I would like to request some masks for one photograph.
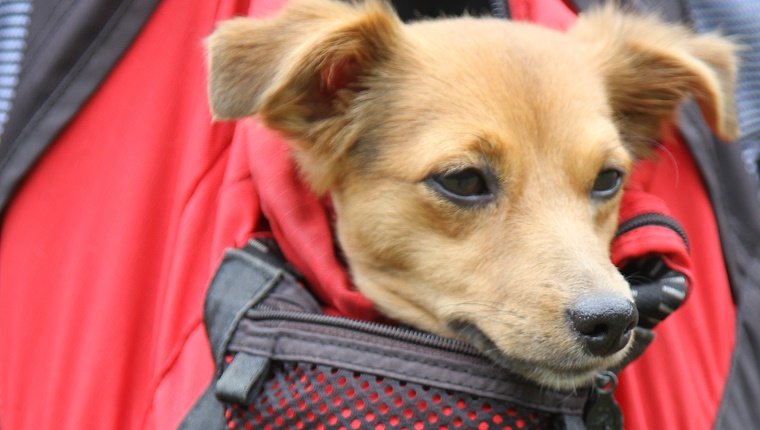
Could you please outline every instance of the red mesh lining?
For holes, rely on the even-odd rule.
[[[230,429],[318,429],[352,430],[361,429],[381,430],[460,429],[491,429],[506,430],[555,428],[561,418],[557,415],[505,402],[367,374],[312,364],[286,362],[273,364],[267,379],[254,397],[250,405],[228,405],[225,415]]]

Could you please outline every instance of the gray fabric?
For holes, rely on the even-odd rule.
[[[617,0],[618,2],[636,10],[654,14],[670,21],[678,21],[682,18],[688,16],[688,6],[684,3],[689,0],[673,0],[669,1],[647,0]],[[578,11],[585,11],[591,8],[600,6],[608,2],[608,0],[574,0],[572,2]]]
[[[760,157],[760,1],[754,0],[689,0],[692,8],[692,19],[695,26],[700,32],[716,31],[730,37],[745,48],[740,51],[741,60],[736,91],[738,117],[742,135],[739,140],[746,169],[754,179],[760,183],[760,173],[757,168]]]
[[[757,427],[760,422],[760,412],[758,408],[760,404],[760,345],[758,341],[760,337],[760,325],[757,313],[760,308],[760,288],[756,288],[746,292],[738,310],[736,344],[732,359],[730,374],[724,391],[720,409],[714,425],[714,429],[727,430],[743,430]]]
[[[25,50],[32,5],[31,0],[1,0],[0,5],[0,143],[3,133],[15,95],[21,68],[22,61]]]
[[[232,249],[226,252],[223,262],[215,275],[208,293],[204,309],[204,320],[211,345],[212,353],[218,366],[221,367],[226,349],[230,336],[245,313],[253,304],[258,302],[285,274],[282,270],[263,263],[246,252]]]

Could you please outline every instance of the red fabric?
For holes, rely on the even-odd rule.
[[[263,225],[264,214],[288,258],[304,273],[329,312],[367,319],[378,318],[370,303],[353,290],[333,252],[325,206],[296,180],[281,140],[252,121],[212,125],[207,109],[201,38],[210,33],[216,20],[239,14],[263,15],[277,9],[281,1],[225,0],[189,3],[179,0],[164,0],[139,38],[94,97],[41,160],[17,194],[3,219],[0,248],[0,429],[174,428],[209,381],[213,366],[200,317],[206,285],[226,246],[240,246]],[[620,395],[633,428],[644,428],[658,418],[678,429],[711,419],[727,366],[734,321],[726,315],[727,289],[716,240],[715,226],[692,162],[676,141],[672,150],[677,164],[652,167],[647,179],[653,193],[668,184],[677,169],[681,187],[662,196],[677,203],[673,212],[684,220],[696,252],[695,287],[686,309],[664,323],[654,348],[624,377]],[[522,1],[532,19],[563,27],[573,14],[548,0]],[[683,367],[673,370],[661,366],[662,359]],[[663,401],[650,401],[656,391]]]
[[[615,238],[611,246],[611,260],[617,267],[623,267],[631,260],[656,254],[662,258],[669,267],[686,276],[687,280],[687,285],[691,285],[692,276],[690,255],[682,237],[671,228],[655,225],[650,225],[634,229]],[[636,169],[632,179],[626,188],[619,215],[619,220],[621,224],[636,217],[653,213],[673,217],[667,205],[660,197],[642,189],[641,169]]]
[[[512,19],[522,21],[526,21],[538,23],[545,26],[561,30],[565,29],[573,23],[575,19],[575,14],[564,2],[557,0],[508,0]]]
[[[224,246],[240,243],[251,232],[255,202],[227,161],[236,149],[229,146],[236,126],[229,124],[212,125],[206,102],[201,39],[211,31],[215,18],[245,11],[244,2],[193,2],[169,0],[163,1],[142,34],[91,101],[39,162],[15,197],[3,220],[0,244],[0,331],[3,339],[0,354],[0,427],[4,429],[106,429],[173,428],[210,378],[212,365],[200,323],[204,286]]]
[[[261,200],[261,210],[269,222],[272,231],[286,258],[306,277],[311,289],[323,303],[325,312],[366,320],[377,320],[379,316],[370,301],[353,289],[348,274],[336,258],[328,213],[323,204],[298,177],[295,167],[288,154],[287,146],[274,134],[253,120],[246,120],[241,138],[248,143],[248,162],[257,194]]]

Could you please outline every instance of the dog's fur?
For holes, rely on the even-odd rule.
[[[259,21],[241,18],[222,23],[209,40],[211,106],[216,119],[232,119],[255,114],[291,141],[299,167],[316,192],[331,194],[337,216],[337,236],[348,261],[355,285],[389,317],[446,336],[460,335],[453,327],[470,324],[486,335],[517,372],[547,386],[565,388],[587,382],[597,371],[621,361],[627,349],[602,358],[586,352],[569,326],[566,310],[582,296],[613,294],[632,300],[629,286],[609,260],[609,246],[616,227],[620,193],[604,198],[593,198],[591,190],[598,174],[608,168],[628,173],[636,157],[643,155],[684,98],[694,95],[715,133],[728,140],[738,133],[733,104],[736,46],[714,35],[696,36],[686,29],[606,7],[582,16],[567,34],[524,23],[467,17],[402,24],[389,7],[379,1],[351,4],[325,0],[295,1],[275,18]],[[429,177],[475,167],[485,178],[493,197],[472,205],[456,204],[431,185]]]

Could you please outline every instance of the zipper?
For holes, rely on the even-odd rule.
[[[478,357],[483,357],[481,353],[468,344],[458,340],[441,337],[437,335],[399,326],[392,326],[379,323],[321,314],[277,310],[267,305],[261,304],[246,312],[246,318],[253,321],[266,320],[275,320],[324,325],[347,330],[359,331],[373,335],[403,341]]]
[[[618,226],[615,235],[616,238],[635,229],[647,226],[659,226],[667,228],[673,231],[681,237],[688,251],[689,247],[689,242],[685,231],[676,220],[667,216],[657,213],[644,213],[627,220]]]

